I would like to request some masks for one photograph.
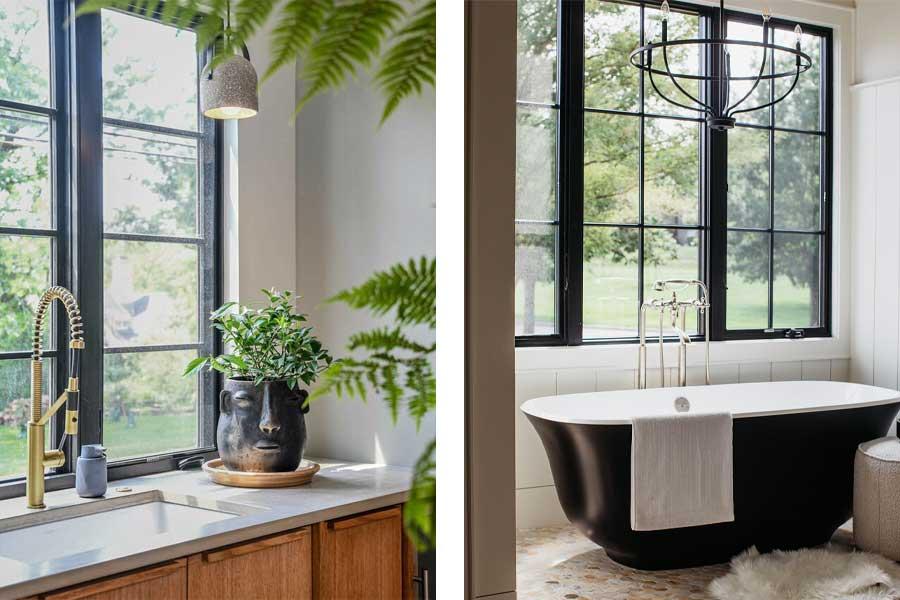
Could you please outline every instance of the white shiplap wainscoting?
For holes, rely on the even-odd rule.
[[[863,84],[853,87],[853,227],[851,338],[851,381],[896,389],[900,387],[900,271],[900,77],[890,80]]]
[[[518,408],[529,399],[549,395],[632,389],[636,387],[636,370],[575,368],[571,369],[542,369],[520,370],[516,372],[516,491],[517,528],[525,528],[566,524],[567,521],[558,502],[548,462],[541,442],[530,423]],[[845,359],[780,362],[716,363],[711,368],[713,383],[727,383],[796,380],[822,380],[845,381],[849,380],[849,361]],[[689,383],[701,383],[702,367],[688,367]],[[651,370],[647,377],[651,385],[659,383],[659,373]],[[675,369],[666,368],[666,379],[668,386],[672,384]]]

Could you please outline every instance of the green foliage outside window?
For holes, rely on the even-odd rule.
[[[519,104],[517,127],[517,334],[551,332],[556,315],[556,226],[520,222],[524,220],[551,221],[556,218],[556,156],[557,110]],[[640,125],[639,116],[584,112],[584,222],[638,224]],[[644,118],[644,224],[699,225],[700,171],[701,159],[699,125],[685,121],[650,117]],[[604,0],[585,1],[584,107],[634,113],[641,108],[638,70],[630,65],[627,57],[640,43],[639,9],[635,5]],[[585,226],[584,231],[584,321],[617,329],[623,337],[637,335],[637,268],[641,239],[634,228]],[[819,229],[819,150],[824,141],[817,134],[775,133],[776,162],[774,171],[775,229]],[[556,77],[558,59],[557,4],[554,0],[518,0],[518,100],[549,105],[559,101]],[[775,326],[807,327],[819,325],[819,236],[775,234]],[[769,227],[769,154],[767,134],[758,139],[748,129],[729,130],[729,190],[728,197],[729,227]],[[758,321],[759,306],[766,315],[769,249],[758,237],[728,234],[729,329],[764,329],[768,324]],[[698,275],[699,237],[666,228],[645,236],[642,249],[645,273]],[[775,107],[776,126],[819,130],[820,38],[806,34],[802,46],[813,55],[814,66],[788,100]],[[669,24],[669,39],[700,37],[700,18],[673,11]],[[644,107],[647,113],[693,117],[701,116],[665,103],[646,81]],[[675,49],[668,58],[689,72],[699,72],[699,60],[685,49]],[[659,12],[651,7],[645,9],[645,31],[649,41],[658,38]],[[668,83],[658,82],[667,97],[679,98]],[[778,32],[775,41],[786,45],[790,32]],[[768,124],[768,110],[750,114]],[[761,28],[748,28],[751,36],[761,35]],[[776,95],[785,91],[776,85]]]

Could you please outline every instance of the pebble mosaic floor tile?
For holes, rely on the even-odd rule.
[[[608,558],[604,550],[586,538],[572,526],[562,526],[517,530],[517,597],[523,600],[712,600],[706,591],[711,580],[728,573],[728,564],[664,571],[641,571],[619,565]],[[846,525],[835,534],[833,543],[851,545],[850,533]]]

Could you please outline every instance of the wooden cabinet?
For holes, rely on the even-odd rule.
[[[312,548],[310,527],[191,556],[188,560],[188,599],[193,600],[242,600],[250,598],[257,600],[281,600],[285,599],[308,600],[312,598]]]
[[[140,570],[95,581],[32,598],[27,600],[393,600],[411,600],[414,596],[415,554],[403,531],[401,507],[389,508],[320,523],[307,527],[205,552]]]
[[[187,580],[186,559],[180,559],[171,562],[122,575],[115,576],[55,592],[42,596],[45,600],[186,600]]]
[[[315,593],[317,599],[364,600],[396,600],[403,597],[404,587],[403,533],[400,507],[377,511],[347,518],[316,524],[313,531],[313,543],[315,576]]]

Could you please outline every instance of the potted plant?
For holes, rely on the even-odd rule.
[[[263,472],[294,471],[300,463],[306,440],[305,415],[308,411],[307,390],[300,387],[311,385],[320,373],[331,364],[332,358],[319,340],[314,336],[306,314],[294,312],[295,297],[291,291],[280,292],[263,289],[269,304],[260,308],[252,308],[232,302],[225,303],[210,315],[211,326],[221,332],[223,341],[230,353],[195,358],[186,366],[185,375],[191,375],[205,367],[222,373],[227,378],[219,399],[220,413],[217,428],[217,446],[224,465],[230,470]]]

